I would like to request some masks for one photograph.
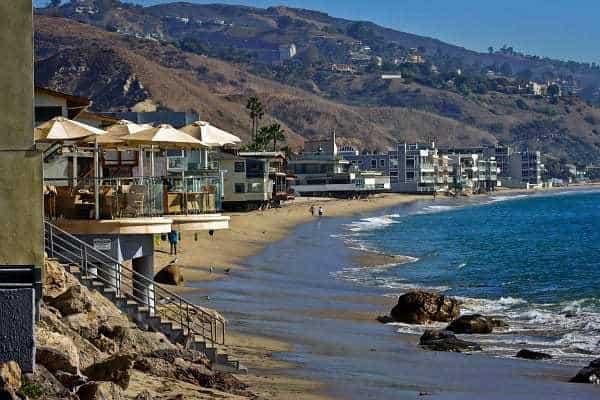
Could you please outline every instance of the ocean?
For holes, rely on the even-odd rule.
[[[511,357],[522,347],[553,354],[556,362],[579,365],[598,356],[600,348],[600,191],[570,192],[539,195],[517,196],[491,196],[465,203],[461,200],[440,200],[426,204],[409,212],[394,212],[384,215],[364,218],[345,224],[342,239],[352,248],[408,257],[406,263],[367,267],[353,265],[331,273],[333,277],[361,286],[378,288],[390,296],[415,288],[431,289],[463,300],[463,312],[499,316],[509,323],[510,329],[489,335],[475,335],[468,338],[482,344],[485,352],[493,355]],[[398,333],[419,333],[430,327],[444,328],[445,323],[422,327],[395,323]]]

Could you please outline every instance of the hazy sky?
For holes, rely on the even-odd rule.
[[[335,16],[356,20],[369,20],[384,26],[431,37],[479,51],[484,51],[490,46],[497,48],[507,44],[527,53],[556,58],[600,63],[600,0],[594,0],[431,0],[254,0],[225,0],[215,1],[187,0],[198,3],[242,4],[260,7],[284,5],[320,10]],[[173,0],[126,0],[146,5],[173,2]]]

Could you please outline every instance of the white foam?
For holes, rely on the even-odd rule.
[[[401,216],[397,214],[387,215],[374,217],[364,218],[358,221],[353,222],[345,226],[351,231],[354,232],[359,232],[375,230],[381,229],[393,224],[401,222],[397,219]]]

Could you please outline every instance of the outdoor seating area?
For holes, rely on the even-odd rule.
[[[45,216],[49,219],[113,219],[147,217],[159,217],[165,215],[192,215],[216,213],[221,209],[222,181],[218,171],[202,170],[201,173],[211,173],[216,176],[185,176],[185,170],[175,173],[163,168],[168,162],[166,150],[177,149],[184,154],[191,150],[206,149],[211,147],[195,137],[208,129],[208,125],[199,126],[194,136],[164,124],[159,126],[139,125],[124,121],[110,127],[106,131],[61,117],[57,117],[35,128],[36,143],[41,146],[48,145],[47,159],[52,157],[52,151],[59,147],[69,149],[55,154],[70,154],[61,176],[46,179],[44,190]],[[128,162],[116,177],[103,175],[114,175],[115,162],[123,159]],[[83,162],[86,156],[88,162]],[[157,171],[160,176],[154,176]]]

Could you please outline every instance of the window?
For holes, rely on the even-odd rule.
[[[235,183],[234,185],[234,189],[235,193],[245,193],[245,184],[243,183]]]
[[[406,168],[409,169],[414,169],[415,165],[415,160],[413,159],[406,159]]]
[[[414,179],[414,172],[407,172],[406,175],[406,181],[413,181]]]
[[[376,159],[372,159],[371,162],[371,168],[377,168],[377,161]]]
[[[262,193],[263,191],[263,184],[261,183],[248,183],[248,192],[251,193]]]
[[[261,160],[251,159],[246,159],[246,178],[261,178],[265,176],[267,165],[266,161]]]
[[[385,167],[385,159],[380,159],[379,161],[380,167]]]
[[[241,173],[245,172],[245,165],[244,161],[240,161],[242,162],[235,162],[234,167],[234,172],[237,173]]]

